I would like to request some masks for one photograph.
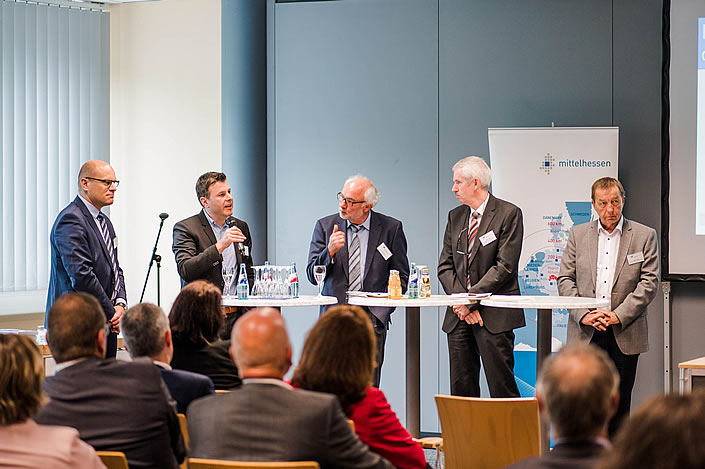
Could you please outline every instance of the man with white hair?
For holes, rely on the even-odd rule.
[[[521,210],[517,206],[493,196],[488,190],[491,179],[491,170],[482,158],[471,156],[458,161],[453,167],[453,191],[461,205],[449,212],[438,268],[438,277],[446,293],[488,293],[504,295],[519,295],[518,264],[523,238],[523,218]],[[484,308],[475,304],[448,307],[442,326],[443,331],[447,333],[450,363],[451,395],[480,397],[480,358],[484,368],[491,397],[520,397],[513,371],[513,361],[514,329],[525,326],[523,310],[514,308]]]
[[[339,213],[317,220],[313,233],[308,257],[307,274],[309,281],[315,285],[314,266],[321,265],[326,266],[326,275],[323,287],[323,294],[337,297],[339,305],[347,303],[347,291],[386,292],[390,270],[399,270],[402,288],[406,290],[409,273],[409,265],[407,255],[407,244],[401,221],[372,210],[379,200],[379,192],[372,182],[363,176],[357,174],[346,181],[342,190],[337,194]],[[374,385],[379,387],[387,331],[394,308],[366,307],[373,324],[377,341],[377,366],[374,377]],[[328,307],[323,306],[321,313]]]

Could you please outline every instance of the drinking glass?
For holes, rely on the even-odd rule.
[[[323,282],[325,278],[326,274],[326,265],[315,265],[313,270],[316,283],[318,287],[318,296],[322,296],[322,290]]]
[[[223,297],[230,296],[230,288],[233,282],[235,275],[235,267],[230,267],[222,266],[222,275],[224,283]]]
[[[253,286],[251,296],[256,297],[262,296],[262,291],[263,287],[262,280],[262,274],[263,266],[252,266],[255,271],[255,282]]]

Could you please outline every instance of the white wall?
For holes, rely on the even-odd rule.
[[[171,247],[172,228],[174,223],[200,210],[194,188],[197,177],[208,170],[221,170],[221,0],[163,0],[158,2],[111,5],[111,162],[121,183],[110,215],[119,236],[119,257],[125,276],[130,305],[138,302],[159,223],[158,213],[166,212],[170,215],[164,225],[157,252],[162,256],[161,306],[168,310],[180,288],[179,279]],[[153,269],[144,300],[156,303],[156,273]]]

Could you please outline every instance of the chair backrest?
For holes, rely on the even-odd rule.
[[[125,455],[123,452],[115,451],[97,451],[97,453],[103,463],[107,469],[130,469]]]
[[[279,469],[319,469],[320,467],[318,463],[314,461],[282,462],[246,462],[230,461],[210,459],[190,458],[189,461],[191,469],[221,469],[225,468],[232,469],[276,468]]]
[[[189,444],[189,438],[187,422],[185,414],[181,413],[177,414],[179,421],[180,427],[185,446],[188,450]],[[188,469],[188,458],[186,458],[180,466],[181,469]]]
[[[189,444],[189,438],[187,422],[185,414],[181,413],[176,414],[178,417],[181,431],[186,448],[188,448]]]
[[[487,399],[436,395],[435,397],[440,419],[445,457],[445,465],[446,469],[475,468],[501,468],[525,458],[540,455],[540,435],[538,403],[535,398],[503,398]]]

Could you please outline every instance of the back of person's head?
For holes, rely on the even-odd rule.
[[[617,408],[618,396],[619,376],[613,363],[603,350],[588,344],[568,344],[544,362],[537,385],[537,395],[544,406],[557,436],[563,438],[589,438],[603,434],[609,419]]]
[[[48,324],[47,340],[55,360],[59,363],[83,357],[97,356],[96,343],[99,333],[106,326],[106,320],[102,307],[96,298],[90,294],[79,292],[71,292],[63,295],[54,302],[49,312],[47,326]],[[103,346],[102,356],[105,351]]]
[[[705,447],[702,443],[702,438],[705,433],[705,392],[697,391],[691,394],[681,395],[663,395],[652,398],[646,402],[624,422],[617,434],[612,449],[605,454],[596,467],[600,469],[705,469]]]
[[[371,385],[375,366],[376,339],[370,318],[366,312],[358,306],[340,305],[329,309],[322,315],[307,335],[299,363],[293,377],[292,382],[295,386],[305,389],[329,393],[337,395],[343,408],[362,399],[366,393],[366,388]]]
[[[232,331],[231,344],[231,356],[239,371],[241,378],[254,377],[261,377],[282,378],[286,373],[291,365],[291,347],[285,324],[280,312],[272,308],[257,308],[248,312],[236,321]]]
[[[160,307],[150,303],[141,303],[128,309],[123,315],[120,320],[120,324],[121,332],[129,353],[132,358],[143,357],[154,357],[160,354],[166,345],[165,334],[169,327],[167,316]]]
[[[43,374],[43,366],[41,357],[36,345],[30,338],[14,334],[0,335],[0,426],[24,422],[36,414],[44,400],[41,385]]]
[[[198,346],[205,345],[217,339],[219,329],[223,326],[224,318],[221,304],[222,298],[221,292],[215,285],[203,280],[197,280],[186,285],[178,295],[173,304],[169,316],[169,322],[172,336],[175,342],[187,343]]]

